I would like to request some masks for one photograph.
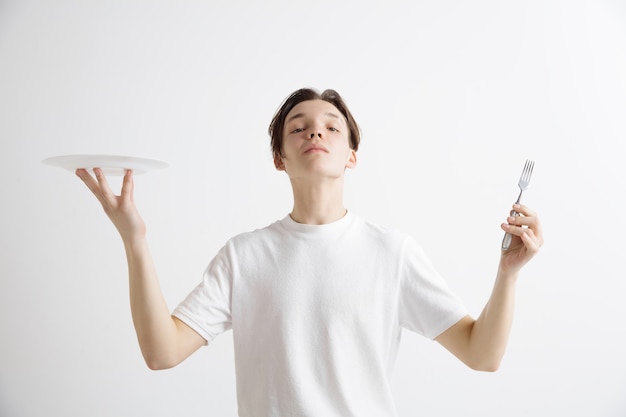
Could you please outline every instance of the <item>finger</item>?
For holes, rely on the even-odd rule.
[[[527,217],[535,217],[536,213],[533,211],[527,206],[520,204],[514,204],[513,206],[513,210],[520,214],[521,214]]]
[[[502,223],[501,226],[502,230],[514,236],[521,237],[525,230],[528,230],[528,228],[522,226],[518,226],[514,224],[508,223]]]
[[[534,233],[537,237],[541,238],[542,234],[542,230],[541,223],[539,217],[536,212],[530,209],[526,206],[520,206],[518,207],[520,215],[514,218],[512,217],[507,218],[507,221],[512,224],[518,226],[524,226],[532,229]]]
[[[79,168],[75,170],[76,177],[77,175],[88,187],[93,181],[93,179],[86,169],[80,168]]]
[[[501,225],[501,229],[510,234],[513,235],[517,236],[518,235],[516,232],[516,231],[519,227],[509,223],[502,223]]]
[[[544,240],[539,236],[535,235],[533,229],[525,228],[520,236],[520,237],[526,248],[529,252],[533,254],[538,252]]]
[[[543,243],[543,239],[540,234],[537,234],[535,230],[531,228],[527,227],[517,226],[506,223],[501,224],[503,230],[511,235],[519,237],[526,248],[532,253],[537,252]]]
[[[75,172],[78,177],[83,181],[88,188],[94,195],[100,199],[100,188],[98,183],[89,172],[85,169],[77,169]]]
[[[537,213],[533,211],[528,207],[523,205],[515,204],[513,207],[507,220],[508,221],[514,224],[521,224],[528,225],[538,223],[538,217]]]
[[[111,190],[105,175],[100,168],[94,168],[93,170],[100,188],[100,192],[103,197],[107,199],[110,199],[115,196]]]
[[[509,216],[506,220],[508,224],[518,226],[524,226],[529,227],[535,224],[537,218],[523,216],[523,215],[515,213],[515,215]]]
[[[131,170],[126,170],[123,180],[121,192],[121,196],[123,200],[128,201],[133,201],[134,184],[133,171]]]

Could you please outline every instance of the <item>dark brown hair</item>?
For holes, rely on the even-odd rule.
[[[308,88],[303,88],[294,92],[283,102],[270,123],[268,130],[271,140],[271,147],[274,158],[279,158],[282,156],[283,134],[285,120],[289,112],[298,104],[305,101],[314,100],[323,100],[334,105],[345,118],[349,131],[349,135],[350,147],[357,152],[360,141],[360,131],[356,122],[342,98],[335,90],[327,89],[320,94],[316,90]]]

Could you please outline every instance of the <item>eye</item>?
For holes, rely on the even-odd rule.
[[[334,132],[338,132],[340,131],[336,128],[331,126],[332,127],[328,127],[327,129]]]
[[[289,133],[299,133],[305,130],[306,129],[302,128],[298,127],[300,128],[296,128],[290,131],[292,132]]]

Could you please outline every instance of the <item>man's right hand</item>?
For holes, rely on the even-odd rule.
[[[144,238],[146,233],[146,226],[135,205],[133,193],[134,185],[132,170],[126,170],[124,177],[120,195],[115,195],[111,190],[105,176],[100,168],[94,168],[95,179],[86,169],[77,169],[76,174],[86,185],[96,197],[101,204],[105,212],[113,223],[125,242],[131,242],[134,240]]]

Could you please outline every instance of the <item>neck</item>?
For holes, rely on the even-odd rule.
[[[316,183],[301,183],[296,181],[292,181],[292,185],[294,200],[294,206],[290,215],[293,220],[299,223],[319,225],[331,223],[340,219],[345,215],[347,211],[343,204],[343,179],[336,179],[333,181],[324,181]]]

